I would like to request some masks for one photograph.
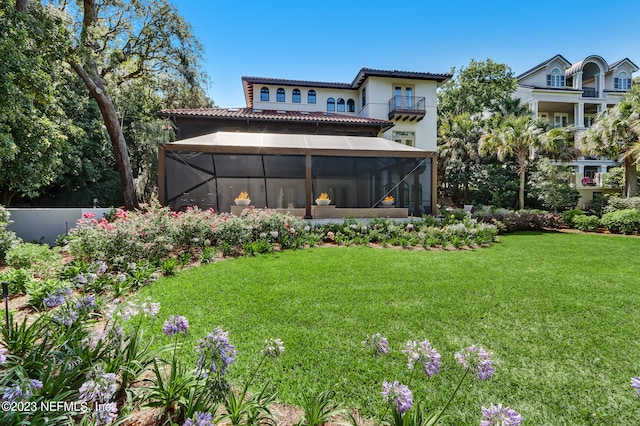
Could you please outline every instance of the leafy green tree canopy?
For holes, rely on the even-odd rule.
[[[466,112],[472,115],[487,111],[492,112],[499,111],[504,103],[510,101],[511,97],[517,86],[517,81],[512,70],[508,65],[495,62],[490,59],[479,61],[472,59],[467,67],[461,67],[459,71],[452,70],[455,74],[454,78],[449,80],[438,91],[439,101],[438,107],[441,115],[458,115]]]

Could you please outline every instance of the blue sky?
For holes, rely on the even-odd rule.
[[[172,0],[180,13],[192,25],[194,33],[204,46],[204,65],[212,83],[208,91],[210,97],[221,107],[243,107],[245,103],[241,82],[241,76],[253,76],[334,82],[351,82],[361,67],[381,69],[441,73],[467,65],[471,59],[484,60],[488,58],[508,65],[518,74],[559,53],[573,63],[591,54],[601,55],[608,63],[627,57],[640,66],[640,47],[637,30],[640,24],[640,2],[608,2],[587,0],[577,1],[536,2],[524,0],[413,0],[407,1],[351,0]]]

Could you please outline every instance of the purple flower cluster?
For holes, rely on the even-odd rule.
[[[406,344],[405,349],[401,351],[408,356],[408,368],[413,371],[415,363],[418,362],[422,364],[425,373],[427,377],[431,377],[438,373],[441,361],[441,355],[433,348],[428,340],[424,340],[423,342],[409,341]]]
[[[397,413],[401,415],[412,408],[413,404],[413,398],[411,390],[406,386],[396,381],[392,382],[383,381],[381,396],[382,394],[384,401],[392,404]]]
[[[196,412],[193,418],[187,419],[183,425],[184,426],[214,426],[213,419],[212,415],[207,412]]]
[[[379,333],[375,334],[367,337],[362,343],[363,346],[371,349],[374,355],[386,355],[388,352],[388,340]]]
[[[631,383],[631,387],[635,389],[639,396],[640,396],[640,377],[635,377],[637,378],[632,378]]]
[[[456,361],[462,365],[463,369],[468,369],[475,372],[480,380],[486,380],[491,378],[495,371],[493,367],[493,362],[490,358],[490,353],[486,351],[483,347],[479,347],[473,344],[471,347],[466,348],[462,351],[455,354]]]
[[[2,365],[6,362],[7,358],[8,350],[5,348],[0,348],[0,365]]]
[[[116,379],[116,375],[113,373],[106,373],[101,369],[99,368],[91,372],[87,381],[83,383],[79,390],[79,395],[82,400],[89,402],[105,403],[109,402],[117,390]]]
[[[36,379],[30,379],[26,378],[19,383],[10,386],[6,388],[2,397],[2,401],[14,402],[18,402],[24,400],[28,401],[33,395],[36,391],[40,390],[43,386],[42,382]]]
[[[228,333],[217,327],[214,331],[198,341],[198,345],[195,349],[199,355],[195,374],[203,378],[208,377],[209,371],[223,375],[231,364],[235,361],[236,351],[234,346],[229,343]],[[209,363],[209,367],[204,366]]]
[[[104,425],[108,425],[113,423],[118,417],[118,412],[117,405],[114,401],[110,403],[106,403],[98,404],[92,414],[92,418],[97,426]]]
[[[284,347],[283,343],[281,339],[275,339],[271,339],[265,340],[265,348],[260,352],[264,355],[267,355],[274,358],[280,356],[284,351]]]
[[[114,306],[107,314],[108,319],[113,319],[119,316],[124,322],[140,314],[151,317],[155,317],[158,313],[160,309],[160,304],[152,301],[150,297],[145,302],[139,303],[133,301],[129,301],[123,305],[119,305],[119,300],[115,298],[113,302]]]
[[[189,325],[187,318],[183,316],[177,315],[171,315],[168,320],[165,321],[163,327],[163,331],[167,336],[171,336],[175,334],[181,333],[185,333],[188,331]]]
[[[48,308],[53,308],[62,305],[65,301],[68,296],[72,294],[72,289],[68,287],[59,288],[54,290],[51,294],[44,298],[43,304]]]
[[[509,407],[503,407],[502,404],[495,405],[491,404],[489,408],[482,407],[482,414],[483,418],[479,426],[518,426],[523,421],[523,417],[514,410]]]
[[[79,316],[78,312],[71,310],[63,310],[52,317],[54,321],[58,323],[68,327],[74,324],[78,320]]]
[[[89,295],[84,297],[80,298],[75,301],[75,309],[81,312],[91,312],[97,307],[96,300],[96,295]]]

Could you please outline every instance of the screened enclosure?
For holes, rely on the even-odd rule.
[[[313,201],[323,192],[328,194],[336,208],[365,209],[377,207],[386,195],[394,196],[396,207],[408,208],[410,216],[433,212],[434,162],[435,154],[380,138],[336,136],[233,133],[218,132],[213,134],[167,144],[161,147],[159,154],[160,201],[174,210],[183,210],[193,205],[203,209],[213,208],[216,212],[229,212],[240,192],[247,192],[254,208],[290,209],[305,209],[305,216],[310,217]]]

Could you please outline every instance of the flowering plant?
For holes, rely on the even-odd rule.
[[[393,202],[394,201],[394,197],[390,195],[386,195],[388,196],[385,196],[384,201],[389,201]]]
[[[250,200],[248,192],[243,192],[245,191],[241,192],[240,193],[236,199],[237,200]]]

